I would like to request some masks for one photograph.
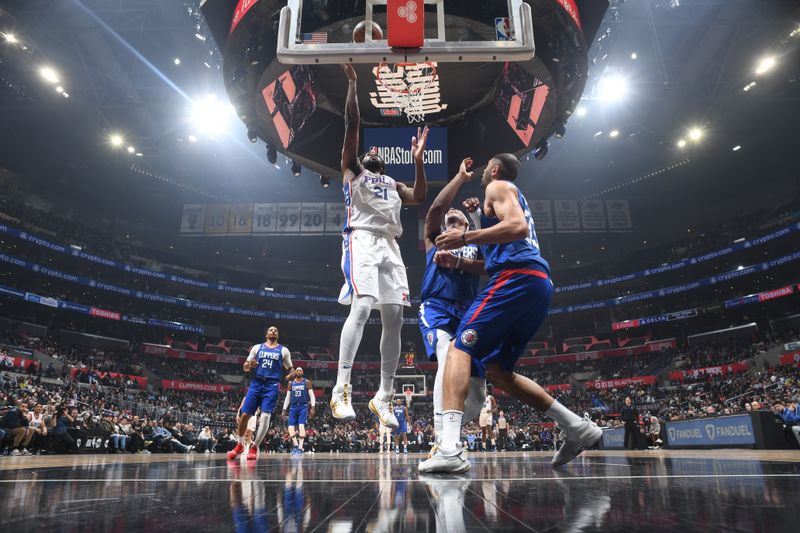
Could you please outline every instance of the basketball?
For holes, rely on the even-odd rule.
[[[367,24],[367,21],[362,21],[358,23],[353,31],[353,35],[352,40],[356,43],[361,43],[365,42],[365,32]],[[371,22],[372,30],[372,40],[379,40],[383,39],[383,32],[381,28],[375,21]]]

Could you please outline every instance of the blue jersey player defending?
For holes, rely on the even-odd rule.
[[[399,425],[395,432],[395,453],[400,454],[400,440],[402,435],[404,453],[408,454],[408,433],[411,422],[407,406],[403,404],[403,398],[397,398],[392,412],[398,421]]]
[[[283,417],[288,419],[288,427],[289,435],[294,445],[291,455],[303,455],[303,445],[306,434],[305,428],[308,419],[315,415],[315,397],[311,380],[304,378],[304,372],[301,367],[294,370],[294,379],[290,382],[283,406]],[[299,442],[297,436],[299,433]]]
[[[596,425],[569,411],[532,380],[514,372],[515,363],[546,317],[553,291],[548,262],[541,256],[530,210],[524,196],[514,184],[519,168],[519,160],[513,154],[500,154],[489,160],[480,184],[485,188],[485,200],[480,229],[472,231],[450,230],[439,236],[434,243],[442,250],[453,250],[471,243],[480,245],[490,279],[461,321],[454,342],[450,347],[445,368],[442,442],[436,454],[419,465],[420,472],[460,473],[468,471],[471,466],[458,448],[465,402],[472,365],[491,382],[521,401],[536,408],[555,421],[565,434],[565,442],[553,457],[552,466],[560,466],[575,458],[583,449],[596,443],[603,433]]]
[[[442,231],[457,230],[462,232],[470,229],[467,217],[460,211],[450,207],[460,187],[471,179],[473,173],[468,171],[472,165],[472,159],[464,159],[458,173],[438,194],[427,213],[424,228],[426,254],[426,265],[421,292],[422,303],[419,310],[419,325],[429,359],[438,363],[433,389],[434,427],[435,442],[432,452],[436,451],[441,433],[444,368],[449,347],[464,313],[477,296],[481,274],[485,274],[484,263],[479,257],[478,245],[471,244],[452,251],[439,251],[434,242]],[[469,421],[479,415],[486,393],[485,378],[475,377],[470,380],[466,402],[464,420]]]
[[[271,414],[277,403],[279,392],[279,384],[283,377],[283,369],[285,368],[292,372],[291,354],[287,348],[278,344],[279,332],[277,327],[271,325],[266,332],[266,342],[253,346],[247,359],[244,364],[244,372],[253,371],[253,375],[245,398],[241,408],[241,415],[238,420],[237,433],[239,441],[233,450],[228,452],[227,459],[235,459],[244,452],[245,436],[249,420],[260,407],[261,412],[259,425],[256,435],[248,453],[248,459],[257,460],[257,451],[269,428]]]

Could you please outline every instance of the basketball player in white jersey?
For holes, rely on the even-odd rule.
[[[488,451],[487,444],[487,440],[490,440],[492,445],[495,446],[495,441],[492,429],[492,424],[493,414],[497,408],[497,404],[495,398],[490,393],[491,389],[488,390],[479,418],[479,423],[481,430],[481,436],[483,451]]]
[[[352,307],[341,332],[337,381],[330,401],[333,417],[350,421],[356,417],[351,402],[352,394],[350,379],[353,362],[367,321],[373,307],[380,307],[382,330],[380,346],[381,360],[380,388],[368,406],[385,426],[396,429],[399,423],[392,411],[393,382],[400,356],[403,307],[411,305],[406,270],[397,241],[402,233],[400,214],[402,205],[418,204],[426,200],[427,188],[423,159],[428,129],[421,130],[412,140],[411,150],[415,163],[415,181],[413,189],[383,174],[386,166],[374,147],[359,160],[360,116],[357,97],[357,75],[352,65],[343,65],[349,82],[345,113],[345,134],[341,163],[347,218],[343,232],[343,246],[342,269],[346,280],[338,301]]]

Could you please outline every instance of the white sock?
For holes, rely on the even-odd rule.
[[[381,361],[381,374],[380,387],[378,393],[383,399],[390,398],[394,392],[394,378],[400,358],[401,342],[401,330],[403,322],[403,307],[399,305],[385,305],[381,306],[382,333],[380,345]]]
[[[343,326],[340,338],[337,380],[333,392],[342,393],[345,385],[350,383],[352,366],[363,335],[363,331],[374,303],[374,298],[367,296],[353,297],[349,315]]]
[[[461,426],[463,415],[463,411],[451,410],[442,412],[442,418],[443,424],[440,451],[443,455],[455,455],[458,450],[457,444],[460,442]]]
[[[441,438],[443,429],[443,417],[442,413],[434,413],[434,441],[437,445],[441,442]]]
[[[434,435],[436,444],[440,443],[442,428],[443,393],[444,371],[450,342],[452,339],[448,333],[440,329],[437,329],[437,342],[435,351],[438,365],[435,377],[433,392],[434,426]]]
[[[544,415],[554,420],[559,427],[563,430],[568,430],[578,427],[584,421],[582,418],[565,407],[556,400],[553,403],[544,413]]]
[[[304,438],[305,437],[301,437],[297,440],[299,441],[298,447],[301,449],[303,448]]]

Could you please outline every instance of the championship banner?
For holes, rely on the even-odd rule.
[[[581,230],[581,225],[578,204],[577,200],[553,200],[554,204],[556,229],[559,233],[579,233]]]
[[[184,204],[183,211],[181,219],[180,232],[181,235],[202,235],[204,231],[205,212],[206,206],[205,204]]]
[[[415,178],[415,165],[411,149],[411,138],[417,135],[417,127],[408,127],[404,128],[362,128],[362,153],[366,152],[372,147],[376,147],[379,154],[386,164],[386,174],[397,181],[412,185]],[[430,127],[426,147],[423,157],[427,181],[432,182],[438,181],[445,182],[450,178],[448,174],[447,127]]]
[[[197,382],[170,380],[162,380],[161,384],[161,388],[167,390],[177,390],[199,392],[203,392],[224,393],[234,389],[234,385],[224,384],[213,384]]]
[[[585,385],[587,389],[605,390],[608,389],[620,388],[632,385],[653,385],[656,381],[656,376],[642,376],[638,377],[624,378],[617,379],[603,380],[587,381]]]
[[[800,352],[791,353],[782,355],[780,359],[780,365],[800,364]]]
[[[671,447],[686,447],[709,446],[720,447],[732,445],[755,445],[755,440],[751,418],[749,414],[736,415],[714,418],[705,418],[682,421],[666,421],[667,444]]]
[[[274,234],[277,226],[277,204],[254,204],[253,223],[253,235]]]
[[[208,204],[206,207],[204,229],[205,235],[216,236],[220,236],[227,235],[228,231],[230,206],[229,204]]]
[[[628,231],[632,230],[632,220],[630,210],[630,206],[628,200],[605,200],[605,204],[608,221],[608,228],[612,231]]]
[[[602,233],[607,231],[606,218],[603,201],[598,200],[583,201],[580,205],[580,213],[583,231],[589,233]]]
[[[301,234],[320,235],[324,234],[325,224],[326,203],[303,203],[302,206],[300,230]]]
[[[748,366],[746,362],[737,362],[731,364],[716,366],[699,368],[690,370],[679,370],[670,373],[669,378],[672,381],[682,381],[688,378],[694,378],[708,375],[719,376],[724,376],[748,371]]]
[[[34,360],[30,360],[18,357],[7,355],[0,353],[0,370],[10,368],[19,368],[23,369],[27,371],[32,365],[38,368],[39,362]]]
[[[543,234],[553,233],[554,229],[554,224],[552,204],[552,200],[534,200],[529,203],[534,221],[534,226],[537,234],[545,233]]]
[[[242,204],[231,204],[229,212],[228,235],[250,235],[253,230],[253,222],[254,204],[250,203]]]
[[[129,378],[133,381],[137,382],[140,388],[143,389],[147,388],[148,381],[147,377],[126,374],[114,372],[96,372],[99,378],[104,378],[109,377],[113,379],[122,379],[123,381]],[[91,369],[85,368],[80,368],[72,367],[70,370],[71,379],[78,380],[80,375],[89,373]]]

